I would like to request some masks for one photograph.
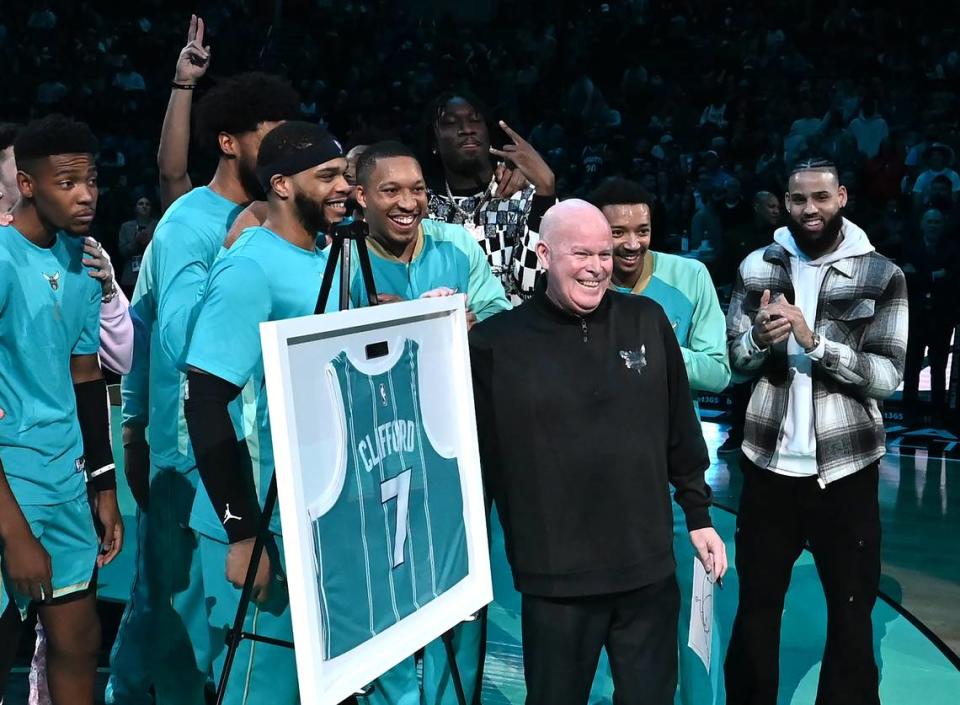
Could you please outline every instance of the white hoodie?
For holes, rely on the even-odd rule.
[[[816,447],[813,389],[811,373],[814,361],[822,359],[825,345],[822,338],[817,347],[806,354],[791,333],[787,341],[788,368],[791,378],[787,414],[783,425],[780,443],[770,462],[769,469],[779,474],[794,476],[812,476],[817,474]],[[800,308],[809,328],[814,331],[820,290],[830,264],[843,259],[866,254],[875,250],[863,229],[843,218],[842,232],[843,240],[836,250],[812,261],[800,250],[788,228],[783,226],[774,233],[774,241],[784,247],[789,254],[791,274],[795,295],[795,305]]]

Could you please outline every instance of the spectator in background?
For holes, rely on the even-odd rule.
[[[873,97],[864,98],[859,115],[851,121],[849,128],[856,139],[857,148],[862,155],[868,159],[872,159],[879,153],[881,143],[889,137],[889,129],[887,123],[877,110],[877,99]]]
[[[908,247],[904,257],[903,271],[906,277],[910,309],[909,335],[905,367],[903,400],[908,412],[908,423],[917,424],[920,415],[917,402],[919,377],[924,365],[924,352],[926,348],[931,380],[930,406],[933,425],[940,425],[944,420],[946,409],[946,369],[952,332],[960,317],[957,307],[958,281],[960,266],[958,243],[945,242],[946,215],[937,209],[930,209],[923,214],[920,224],[920,239]]]
[[[904,207],[898,198],[891,198],[886,202],[880,221],[873,226],[875,246],[880,253],[898,263],[903,263],[905,249],[908,245],[907,240],[907,215]]]
[[[566,136],[557,114],[555,107],[551,105],[545,105],[541,112],[542,120],[534,126],[530,133],[529,142],[539,153],[545,155],[555,150],[564,148],[566,143]]]
[[[921,196],[918,204],[922,213],[932,208],[940,210],[947,214],[952,211],[957,201],[956,194],[953,189],[953,184],[950,178],[945,174],[939,174],[931,180],[927,189]]]
[[[57,16],[50,7],[46,0],[41,0],[36,7],[31,13],[27,21],[27,27],[34,30],[50,31],[56,28],[57,24]]]
[[[150,199],[144,195],[136,200],[134,219],[126,222],[121,226],[118,238],[118,249],[125,262],[120,281],[121,287],[128,297],[132,297],[132,293],[139,273],[143,253],[152,238],[157,221],[153,214],[153,209]]]
[[[918,176],[912,190],[918,209],[929,196],[929,192],[934,179],[939,176],[944,176],[950,180],[952,191],[955,195],[960,189],[960,175],[950,167],[954,161],[954,150],[943,142],[935,142],[928,147],[924,154],[927,165],[927,169]]]
[[[863,177],[864,195],[871,199],[873,203],[878,205],[887,203],[890,199],[898,197],[902,192],[902,184],[908,173],[908,169],[904,162],[904,155],[896,140],[892,138],[886,138],[881,144],[877,155],[864,164]]]
[[[114,87],[126,92],[141,92],[146,90],[146,84],[141,74],[136,71],[131,62],[128,56],[124,55],[121,62],[121,67],[114,76],[113,83]]]
[[[724,195],[722,191],[716,191],[709,190],[703,192],[704,200],[703,206],[694,213],[690,227],[689,247],[691,254],[701,261],[706,264],[715,282],[722,282],[728,273],[720,271],[719,265],[723,248],[723,231],[722,206]]]
[[[719,208],[721,220],[724,232],[735,230],[749,223],[753,216],[753,207],[743,198],[741,184],[739,180],[734,177],[729,177],[723,182],[722,200]]]

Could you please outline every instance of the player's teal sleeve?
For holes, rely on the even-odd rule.
[[[722,391],[730,382],[731,372],[727,353],[726,336],[726,324],[713,283],[705,266],[701,265],[697,269],[696,289],[693,293],[695,298],[695,304],[688,339],[688,346],[681,349],[691,389],[716,393]]]
[[[203,235],[186,224],[177,220],[170,220],[158,226],[151,244],[154,249],[154,259],[156,266],[154,273],[157,298],[157,332],[163,350],[171,360],[179,361],[183,358],[191,315],[200,292],[208,277],[210,265],[216,254],[209,252],[209,245]]]
[[[88,355],[97,353],[100,346],[100,314],[102,290],[100,284],[90,277],[90,283],[82,295],[87,298],[84,310],[84,324],[79,338],[72,351],[72,355]]]
[[[468,258],[470,270],[467,297],[468,308],[476,315],[478,321],[482,321],[497,313],[510,309],[511,305],[506,297],[503,286],[498,278],[494,276],[487,259],[481,247],[472,238],[467,231],[460,228],[463,232],[463,236],[457,241],[457,246]]]
[[[261,349],[259,324],[270,319],[271,293],[267,276],[257,262],[244,256],[228,256],[221,259],[213,266],[204,296],[200,302],[186,354],[186,365],[221,378],[239,387],[243,387],[254,371],[261,358]]]

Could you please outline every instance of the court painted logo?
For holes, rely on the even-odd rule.
[[[641,347],[638,351],[622,350],[619,352],[620,356],[624,361],[625,366],[630,370],[636,370],[638,374],[642,374],[647,364],[645,353],[645,345],[641,345]]]

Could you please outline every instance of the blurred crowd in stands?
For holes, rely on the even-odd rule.
[[[450,2],[275,0],[139,0],[133,3],[39,0],[7,4],[0,18],[0,63],[5,69],[0,101],[0,120],[21,121],[58,110],[90,122],[101,140],[101,200],[96,233],[122,267],[146,240],[158,214],[156,152],[170,81],[191,11],[204,16],[213,58],[205,81],[255,68],[286,75],[300,92],[304,117],[323,123],[349,145],[397,135],[419,150],[426,171],[437,166],[423,146],[425,104],[443,89],[467,87],[486,100],[494,120],[503,118],[529,139],[554,170],[559,197],[585,194],[604,177],[619,174],[638,180],[656,196],[653,248],[686,252],[706,262],[722,296],[730,287],[742,256],[766,242],[780,221],[787,166],[802,155],[815,154],[835,160],[851,197],[845,215],[864,228],[879,251],[897,261],[909,277],[912,339],[928,341],[931,356],[944,355],[957,318],[960,168],[956,160],[960,142],[960,4],[941,2],[902,4],[882,0],[780,1],[650,0],[489,2],[490,17],[470,23],[449,16]],[[189,158],[194,183],[203,183],[212,166],[212,154]]]

